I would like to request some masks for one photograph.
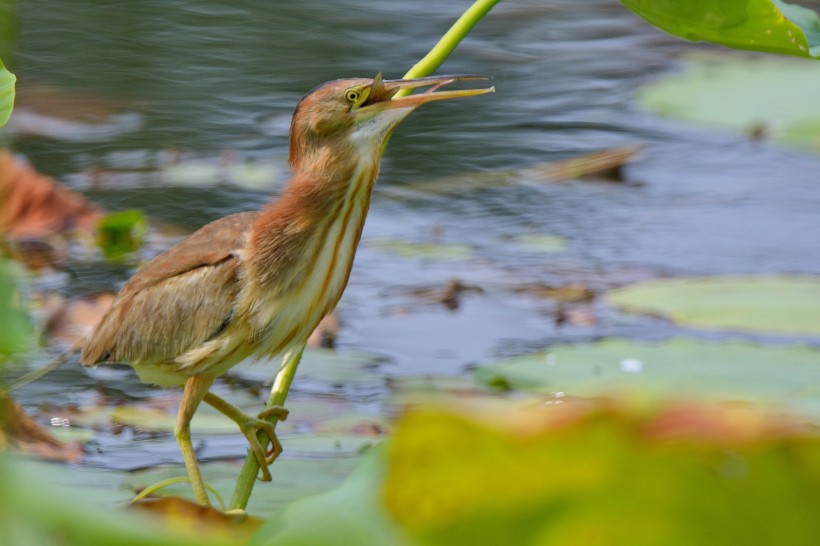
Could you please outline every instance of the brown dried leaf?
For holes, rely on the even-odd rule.
[[[522,178],[556,182],[574,179],[588,179],[620,182],[624,180],[623,167],[635,158],[643,150],[643,145],[631,145],[598,151],[563,160],[551,161],[525,169],[516,169],[466,173],[413,184],[411,195],[417,192],[436,195],[446,195],[512,185],[520,182]],[[405,199],[409,193],[406,189],[382,187],[380,191],[384,194],[399,199]]]
[[[597,180],[606,180],[616,182],[620,182],[624,180],[622,169],[625,164],[634,159],[637,154],[644,148],[640,144],[603,150],[564,160],[554,161],[527,170],[551,182],[575,179],[591,178]]]
[[[407,289],[405,292],[410,295],[433,303],[440,303],[450,310],[456,310],[460,307],[463,293],[470,293],[481,294],[485,292],[481,286],[466,284],[459,279],[455,278],[450,280],[443,286],[430,286]]]
[[[54,179],[39,173],[31,166],[15,157],[3,149],[0,153],[0,234],[8,235],[13,239],[39,239],[55,233],[63,233],[75,229],[92,230],[102,215],[102,209],[88,201],[80,194],[67,189]]]
[[[559,304],[554,311],[554,321],[556,326],[569,325],[583,327],[592,327],[598,325],[599,322],[598,317],[593,306],[587,305],[569,307]]]
[[[90,124],[101,124],[106,122],[123,110],[124,105],[103,97],[93,95],[87,91],[79,92],[53,86],[44,82],[32,81],[27,78],[18,84],[15,112],[21,111],[36,112],[51,118]],[[45,131],[25,131],[34,134],[49,134]]]
[[[255,533],[264,521],[240,511],[236,513],[224,513],[214,508],[202,506],[181,497],[170,496],[159,498],[150,498],[131,504],[131,508],[139,512],[149,514],[159,519],[167,526],[176,531],[183,531],[190,534],[235,540],[237,544],[243,543]]]
[[[549,285],[542,283],[530,283],[512,287],[513,292],[526,294],[541,298],[550,299],[565,303],[587,303],[592,301],[595,296],[595,291],[590,287],[582,283],[575,283],[559,286]]]
[[[80,444],[75,442],[66,443],[59,440],[29,417],[11,396],[4,392],[0,391],[0,450],[11,448],[46,459],[64,462],[76,462],[81,458],[82,452]]]

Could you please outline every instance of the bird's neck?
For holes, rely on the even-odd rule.
[[[261,289],[280,291],[293,289],[317,267],[329,268],[330,274],[340,270],[346,283],[369,206],[373,186],[378,173],[380,154],[378,148],[370,153],[361,153],[350,145],[345,146],[337,144],[317,149],[293,165],[294,175],[285,188],[282,195],[263,210],[251,229],[246,255],[246,262],[252,277],[259,279]]]

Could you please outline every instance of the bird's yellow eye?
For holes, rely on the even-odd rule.
[[[361,90],[357,88],[349,88],[344,92],[344,96],[347,101],[354,104],[359,100],[362,95]]]

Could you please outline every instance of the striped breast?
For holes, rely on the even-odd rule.
[[[347,284],[369,206],[371,193],[378,169],[378,157],[372,162],[358,162],[340,192],[329,192],[327,202],[296,203],[293,209],[298,211],[312,205],[316,210],[312,221],[300,221],[298,216],[290,219],[291,223],[272,231],[272,237],[289,230],[291,240],[281,239],[278,249],[279,261],[269,260],[275,264],[267,283],[245,283],[239,299],[239,309],[244,309],[254,353],[260,356],[273,356],[306,341],[321,319],[335,308]]]

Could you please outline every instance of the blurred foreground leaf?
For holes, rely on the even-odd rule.
[[[782,276],[728,276],[724,277],[700,277],[651,280],[612,291],[608,295],[609,302],[628,311],[661,315],[687,327],[784,335],[820,335],[820,277]]]
[[[703,40],[735,48],[807,57],[820,57],[820,21],[815,11],[779,0],[688,0],[684,2],[673,0],[621,0],[624,5],[654,25],[674,35],[690,40]]]
[[[6,124],[11,114],[13,108],[15,95],[15,87],[16,77],[4,67],[0,60],[0,127]]]
[[[129,513],[99,504],[95,497],[80,488],[64,489],[49,479],[50,472],[41,466],[35,468],[0,455],[0,545],[104,546],[116,545],[121,546],[208,546],[238,544],[230,533],[214,533],[212,529],[192,528],[188,526],[180,528],[160,524],[159,520],[139,514]]]
[[[758,402],[785,407],[820,421],[820,351],[806,346],[767,347],[747,342],[715,343],[680,338],[657,342],[642,342],[608,338],[598,343],[556,346],[547,352],[510,359],[499,364],[481,366],[476,371],[477,377],[486,384],[539,393],[561,393],[567,396],[601,396],[623,391],[655,397],[693,396],[715,400],[740,400]]]
[[[430,545],[639,545],[811,544],[820,534],[820,495],[820,439],[815,432],[750,409],[680,404],[649,411],[606,403],[525,407],[516,411],[473,412],[430,409],[408,414],[398,423],[396,437],[390,442],[383,499],[391,516],[421,544]]]
[[[820,103],[816,100],[817,90],[820,86],[820,64],[796,59],[758,58],[743,58],[725,55],[691,55],[685,58],[685,70],[680,73],[667,75],[647,85],[639,92],[638,97],[643,106],[657,115],[720,129],[727,129],[754,136],[769,137],[780,143],[820,151]]]

